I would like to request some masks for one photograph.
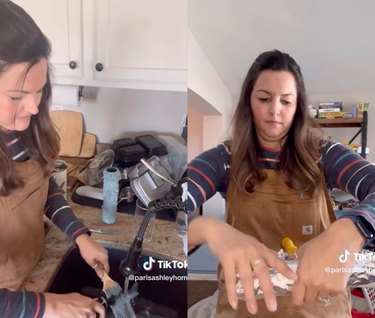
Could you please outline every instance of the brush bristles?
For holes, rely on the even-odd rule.
[[[108,274],[104,272],[103,279],[102,277],[103,285],[103,290],[105,294],[108,298],[110,298],[114,296],[118,296],[119,294],[123,292],[123,291],[119,284],[108,276]]]

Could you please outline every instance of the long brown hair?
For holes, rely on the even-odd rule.
[[[23,9],[12,2],[7,0],[2,0],[0,3],[0,77],[5,73],[10,65],[18,63],[28,63],[28,70],[42,59],[48,60],[51,50],[50,43],[33,20]],[[50,68],[47,73],[47,81],[42,91],[42,96],[37,115],[32,116],[29,127],[24,131],[14,133],[22,138],[29,151],[27,155],[39,162],[46,177],[51,173],[54,159],[56,158],[59,150],[59,138],[49,116],[49,102],[51,95]],[[0,129],[0,196],[6,196],[14,189],[21,186],[21,181],[16,177],[12,162],[7,153],[7,149],[2,135],[3,133]]]
[[[266,179],[260,162],[261,148],[257,137],[250,104],[250,97],[255,83],[260,73],[267,70],[278,71],[286,71],[293,75],[296,83],[297,91],[297,109],[292,124],[283,144],[280,155],[278,168],[285,176],[287,185],[303,194],[311,195],[315,192],[317,183],[322,179],[321,170],[319,166],[319,142],[322,137],[321,132],[313,123],[308,113],[306,91],[300,68],[293,58],[287,54],[276,50],[265,52],[258,56],[248,72],[243,84],[241,94],[233,119],[233,133],[231,145],[231,179],[239,191],[253,192],[255,186]]]

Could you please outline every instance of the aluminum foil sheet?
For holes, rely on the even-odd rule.
[[[334,268],[326,267],[325,272],[333,274],[341,272],[350,272],[351,275],[348,281],[348,287],[359,288],[357,287],[375,288],[375,253],[368,250],[362,250],[358,253],[355,253],[355,263],[353,268],[346,268],[344,261],[342,267]],[[287,296],[291,294],[293,284],[293,280],[287,279],[275,269],[270,268],[269,272],[276,296]],[[285,260],[286,254],[282,249],[278,253],[280,258],[284,259],[288,266],[295,272],[296,272],[298,265],[298,260]],[[255,277],[254,280],[254,289],[256,298],[263,298],[263,292],[260,286],[259,280]],[[244,300],[245,298],[243,287],[241,280],[237,278],[236,290],[239,298]],[[341,255],[345,257],[345,254]]]

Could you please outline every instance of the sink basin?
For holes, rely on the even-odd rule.
[[[137,276],[147,275],[147,280],[138,281],[138,290],[139,294],[133,301],[133,307],[136,313],[137,317],[166,317],[170,318],[177,317],[187,317],[187,280],[182,279],[187,276],[187,269],[182,268],[170,269],[159,268],[156,264],[151,270],[147,271],[142,268]],[[80,256],[78,249],[73,249],[64,259],[58,271],[47,289],[48,292],[59,293],[66,293],[77,292],[94,298],[100,296],[102,287],[102,283],[94,271]],[[109,256],[111,278],[118,282],[123,289],[124,287],[124,278],[119,270],[119,265],[121,261],[127,254],[127,250],[112,248],[107,248]],[[176,279],[172,281],[161,280],[160,277],[165,275],[176,278],[180,277],[181,281]],[[141,264],[149,260],[150,253],[142,255]],[[107,317],[113,317],[110,308],[107,308]],[[135,281],[130,281],[129,286],[133,285]],[[161,259],[151,255],[157,261]]]

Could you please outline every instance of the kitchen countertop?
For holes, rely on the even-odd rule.
[[[73,246],[70,240],[53,224],[48,220],[46,220],[46,248],[40,261],[30,276],[25,281],[23,287],[30,291],[45,291],[51,279],[56,272],[64,256]],[[117,213],[116,223],[109,225],[102,222],[101,217],[101,209],[79,205],[67,199],[77,217],[83,220],[84,224],[91,229],[109,229],[122,232],[125,235],[113,235],[92,233],[93,238],[105,246],[124,248],[128,247],[133,240],[132,233],[132,221],[133,215],[125,213]],[[143,250],[156,256],[171,260],[187,260],[183,250],[182,238],[178,237],[174,229],[174,222],[160,220],[156,219],[152,242],[143,245]]]

